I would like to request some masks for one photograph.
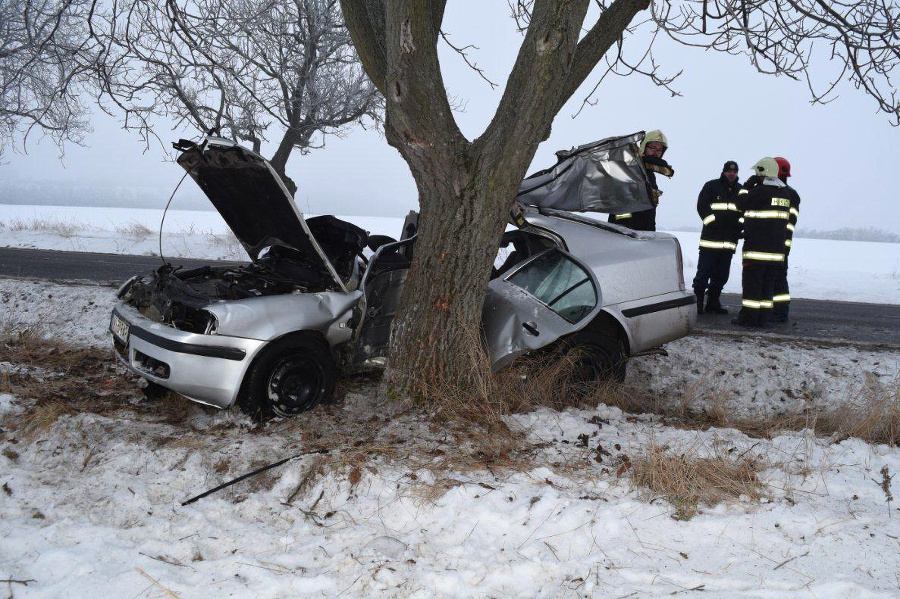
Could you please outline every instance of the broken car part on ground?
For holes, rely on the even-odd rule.
[[[210,137],[202,145],[181,141],[178,162],[200,186],[250,255],[250,264],[185,269],[167,264],[151,273],[132,278],[120,288],[110,324],[117,356],[155,388],[166,388],[196,401],[226,409],[235,403],[254,416],[291,416],[332,397],[338,376],[384,360],[391,327],[416,244],[417,214],[409,214],[399,240],[368,233],[331,215],[304,219],[278,175],[264,158],[228,140]],[[665,233],[641,233],[555,208],[560,204],[546,200],[518,207],[515,229],[505,232],[483,309],[483,329],[493,369],[500,369],[527,352],[555,346],[579,350],[579,370],[591,377],[624,377],[626,357],[687,335],[695,323],[694,295],[685,291],[678,240]],[[608,198],[603,208],[641,206],[646,200],[643,166],[633,150],[637,136],[613,138],[566,153],[565,160],[579,163],[579,172]],[[585,191],[552,169],[550,175],[523,183],[535,194],[535,184],[553,189],[552,198],[570,198]]]

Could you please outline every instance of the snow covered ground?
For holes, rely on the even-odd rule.
[[[614,407],[535,411],[506,419],[527,447],[518,467],[468,467],[450,460],[469,444],[393,402],[378,398],[372,385],[351,384],[342,403],[318,408],[308,417],[256,427],[238,413],[213,411],[175,399],[163,405],[122,396],[121,409],[69,410],[48,428],[16,429],[17,420],[44,409],[41,399],[25,399],[9,392],[22,377],[53,381],[54,372],[8,362],[0,348],[0,580],[0,588],[17,598],[148,597],[454,597],[637,597],[884,598],[900,596],[900,512],[888,495],[900,491],[890,477],[900,470],[900,449],[851,439],[814,437],[809,430],[776,432],[772,439],[750,437],[730,427],[691,431],[669,425],[659,416],[627,414]],[[858,401],[858,390],[874,382],[897,394],[900,352],[862,348],[821,348],[801,342],[773,346],[765,340],[735,340],[695,336],[668,345],[670,357],[641,357],[630,364],[628,383],[702,410],[713,399],[748,417]],[[758,464],[762,498],[740,497],[679,520],[671,503],[634,484],[628,468],[653,446],[675,455],[752,459]],[[0,278],[0,328],[23,332],[31,327],[48,338],[104,346],[111,289]],[[299,459],[182,508],[182,500],[262,465],[301,452]]]
[[[0,205],[0,244],[7,247],[23,247],[78,251],[155,255],[159,252],[158,234],[162,210],[143,209],[30,206]],[[900,244],[803,239],[797,239],[790,257],[790,276],[791,292],[794,297],[895,304],[900,302]],[[165,256],[228,259],[242,259],[247,256],[228,231],[220,216],[216,212],[170,210],[166,216],[162,248]],[[372,233],[398,236],[402,225],[401,218],[342,216]],[[683,247],[685,280],[689,285],[695,274],[699,232],[675,232]],[[740,260],[734,259],[726,292],[741,293]]]

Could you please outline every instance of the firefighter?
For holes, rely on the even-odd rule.
[[[728,161],[724,164],[721,176],[704,184],[698,197],[697,210],[703,224],[700,241],[697,273],[693,281],[693,287],[697,300],[698,315],[704,312],[722,314],[727,314],[728,310],[721,305],[720,298],[721,292],[729,277],[731,260],[743,227],[739,221],[741,214],[736,205],[738,192],[741,188],[738,177],[738,164],[734,161]]]
[[[773,158],[767,157],[758,161],[753,168],[754,175],[749,178],[737,195],[737,208],[743,212],[744,229],[742,285],[743,289],[742,306],[738,317],[731,322],[741,326],[758,327],[764,326],[773,306],[774,282],[785,261],[785,243],[790,215],[791,201],[787,193],[786,185],[778,178],[778,165]]]
[[[800,196],[793,187],[787,184],[787,180],[791,175],[791,167],[789,161],[781,156],[773,158],[779,166],[778,177],[786,186],[786,192],[791,202],[790,213],[785,243],[785,260],[775,279],[773,300],[774,304],[771,320],[775,322],[784,323],[788,321],[790,298],[789,288],[787,279],[788,263],[788,258],[791,248],[793,235],[799,215]]]
[[[616,215],[610,214],[608,221],[636,230],[645,231],[656,231],[656,209],[661,193],[656,182],[656,173],[672,178],[674,171],[662,157],[668,148],[667,139],[661,130],[652,130],[646,134],[641,144],[642,159],[650,182],[650,194],[653,207],[647,210]]]

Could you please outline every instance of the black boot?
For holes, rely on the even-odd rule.
[[[706,313],[725,314],[729,314],[728,310],[721,305],[720,301],[721,289],[709,288],[708,293],[707,301],[705,309]]]
[[[705,290],[702,288],[694,287],[695,297],[696,295],[697,311],[698,315],[702,314],[704,310],[704,302]]]

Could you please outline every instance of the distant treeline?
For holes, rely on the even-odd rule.
[[[845,227],[840,229],[830,230],[823,230],[798,228],[794,237],[817,239],[855,241],[885,242],[890,243],[900,243],[900,235],[872,227],[857,228]]]

